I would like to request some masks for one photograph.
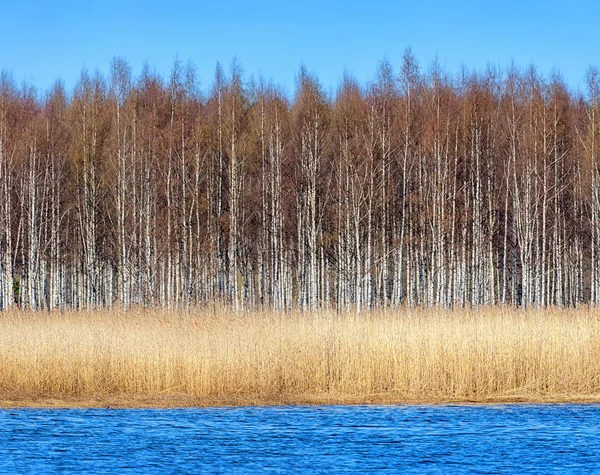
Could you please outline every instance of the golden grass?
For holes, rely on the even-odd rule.
[[[171,406],[249,404],[390,403],[600,401],[600,315],[592,310],[515,311],[490,308],[475,312],[430,310],[338,315],[332,313],[302,314],[253,313],[236,315],[223,311],[198,310],[189,314],[141,311],[121,312],[40,313],[12,312],[0,313],[0,406],[38,405],[47,406]]]

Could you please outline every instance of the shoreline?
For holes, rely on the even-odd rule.
[[[475,405],[544,405],[567,404],[600,404],[600,395],[550,395],[543,397],[535,396],[490,396],[478,398],[432,399],[419,399],[396,397],[385,395],[367,397],[334,395],[304,395],[280,397],[272,396],[250,396],[202,397],[183,395],[160,395],[142,394],[134,395],[122,394],[91,396],[74,396],[42,394],[0,393],[0,410],[21,409],[160,409],[270,407],[296,406],[300,407],[319,406],[400,406]]]

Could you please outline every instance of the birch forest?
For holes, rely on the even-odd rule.
[[[585,91],[571,92],[559,74],[542,75],[533,67],[492,68],[449,74],[436,63],[421,68],[409,49],[396,64],[383,59],[367,85],[345,74],[336,90],[327,92],[316,77],[301,67],[294,92],[246,75],[238,61],[217,69],[202,88],[193,66],[176,61],[167,78],[146,67],[134,78],[126,59],[113,58],[108,76],[84,71],[71,91],[59,83],[45,93],[15,82],[7,71],[0,76],[0,309],[17,307],[34,310],[149,307],[185,308],[219,302],[239,312],[246,309],[363,311],[402,306],[468,307],[497,304],[524,307],[598,305],[600,298],[600,76],[595,67],[587,70]]]

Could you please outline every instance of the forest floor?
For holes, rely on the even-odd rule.
[[[362,404],[455,404],[600,402],[600,313],[593,309],[569,310],[555,309],[524,311],[502,308],[487,308],[474,311],[438,309],[379,311],[363,314],[323,312],[313,314],[261,312],[235,314],[197,309],[189,313],[140,310],[45,313],[12,311],[0,313],[0,407],[189,407],[267,405]]]

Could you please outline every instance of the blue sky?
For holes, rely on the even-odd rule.
[[[6,1],[2,7],[0,23],[0,69],[10,70],[17,81],[26,80],[45,91],[60,77],[70,89],[84,67],[107,74],[111,57],[118,55],[127,58],[136,74],[146,61],[164,77],[168,74],[176,57],[195,63],[203,89],[210,85],[217,60],[227,66],[235,55],[241,62],[247,75],[262,75],[291,91],[301,63],[318,76],[326,90],[335,90],[346,69],[364,83],[372,78],[378,63],[385,55],[396,67],[406,47],[410,46],[424,70],[436,58],[449,71],[456,72],[461,64],[481,71],[489,63],[506,67],[512,60],[521,67],[534,63],[545,74],[557,68],[572,89],[583,88],[586,68],[591,64],[600,65],[600,2],[586,1],[426,1],[288,1],[185,1],[181,0],[133,2],[111,0],[101,1]]]

